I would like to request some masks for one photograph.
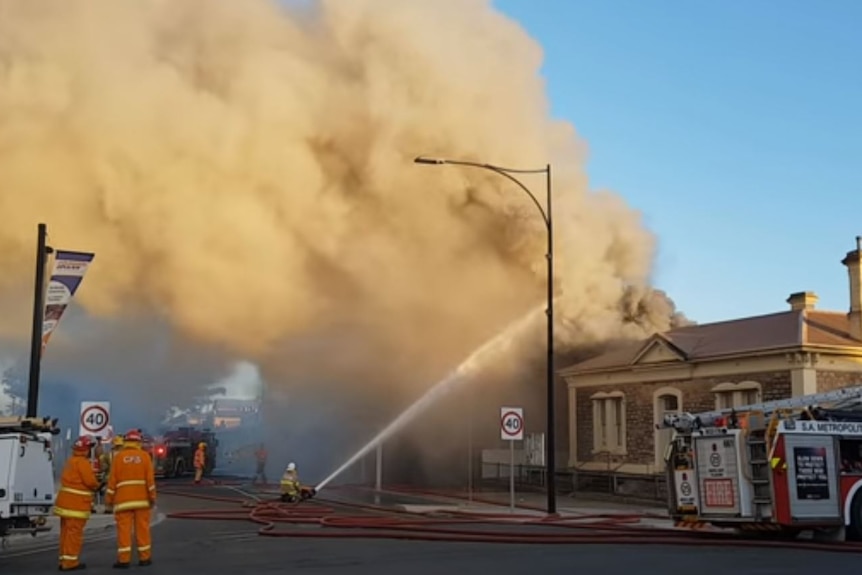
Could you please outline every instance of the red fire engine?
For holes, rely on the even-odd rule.
[[[862,387],[858,387],[741,407],[696,414],[667,414],[659,427],[670,427],[676,430],[666,452],[670,515],[681,524],[708,524],[748,531],[774,531],[793,535],[807,530],[826,534],[832,538],[862,538]]]
[[[145,438],[144,447],[150,453],[153,460],[156,476],[168,478],[179,477],[193,470],[194,453],[200,443],[206,444],[206,464],[203,476],[209,476],[212,472],[216,465],[217,450],[219,443],[214,433],[209,430],[199,430],[189,427],[181,427],[175,430],[169,431],[159,437]]]

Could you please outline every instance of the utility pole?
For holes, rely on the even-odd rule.
[[[34,291],[34,302],[32,322],[28,392],[26,417],[37,417],[42,349],[42,336],[45,306],[45,272],[49,253],[53,252],[52,248],[47,245],[47,224],[39,223],[38,230],[35,278]]]

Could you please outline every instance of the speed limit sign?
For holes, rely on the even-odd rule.
[[[82,402],[81,406],[79,426],[79,435],[84,436],[101,436],[106,434],[110,424],[110,402]]]
[[[523,408],[515,408],[503,407],[501,410],[501,438],[504,440],[513,441],[522,440],[524,435],[524,431]]]

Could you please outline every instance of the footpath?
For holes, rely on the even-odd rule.
[[[583,496],[575,497],[568,495],[557,495],[557,511],[561,514],[632,514],[665,518],[669,518],[667,508],[657,503],[653,505],[647,503],[629,503],[592,499]],[[525,510],[533,509],[544,512],[547,505],[547,495],[539,493],[515,493],[515,505]],[[499,506],[508,506],[510,502],[510,493],[496,491],[494,492],[481,492],[474,494],[474,499],[479,502],[485,502]],[[463,501],[468,499],[468,495],[464,493],[458,495],[459,500]]]
[[[558,495],[557,500],[557,513],[560,517],[583,520],[604,518],[630,521],[644,527],[675,529],[666,509],[656,504],[643,503],[635,504],[589,499],[564,495]],[[425,497],[429,500],[427,504],[402,504],[398,506],[406,511],[416,513],[427,513],[453,511],[464,513],[489,514],[501,516],[509,511],[511,503],[509,492],[476,492],[471,495],[465,492],[429,493],[413,492],[414,495]],[[545,494],[535,493],[515,493],[515,514],[522,517],[532,515],[539,517],[545,516],[547,501]],[[392,493],[400,493],[396,488]]]

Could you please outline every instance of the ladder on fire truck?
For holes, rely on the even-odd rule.
[[[680,432],[684,432],[705,427],[715,426],[718,422],[731,418],[735,415],[743,413],[760,412],[766,417],[770,417],[779,412],[802,408],[808,408],[824,403],[835,403],[862,399],[862,386],[831,391],[737,407],[727,408],[694,414],[689,413],[673,414],[668,414],[664,418],[662,427],[670,427]]]
[[[836,410],[848,404],[862,404],[862,386],[850,388],[731,408],[727,408],[694,414],[686,413],[665,415],[662,427],[671,427],[682,433],[706,427],[716,427],[734,419],[740,414],[746,414],[748,419],[746,427],[748,431],[745,436],[745,447],[750,481],[752,485],[752,501],[755,518],[760,519],[768,515],[772,506],[771,477],[769,459],[772,440],[783,416],[790,415],[794,410],[807,409],[826,403],[835,404]]]

